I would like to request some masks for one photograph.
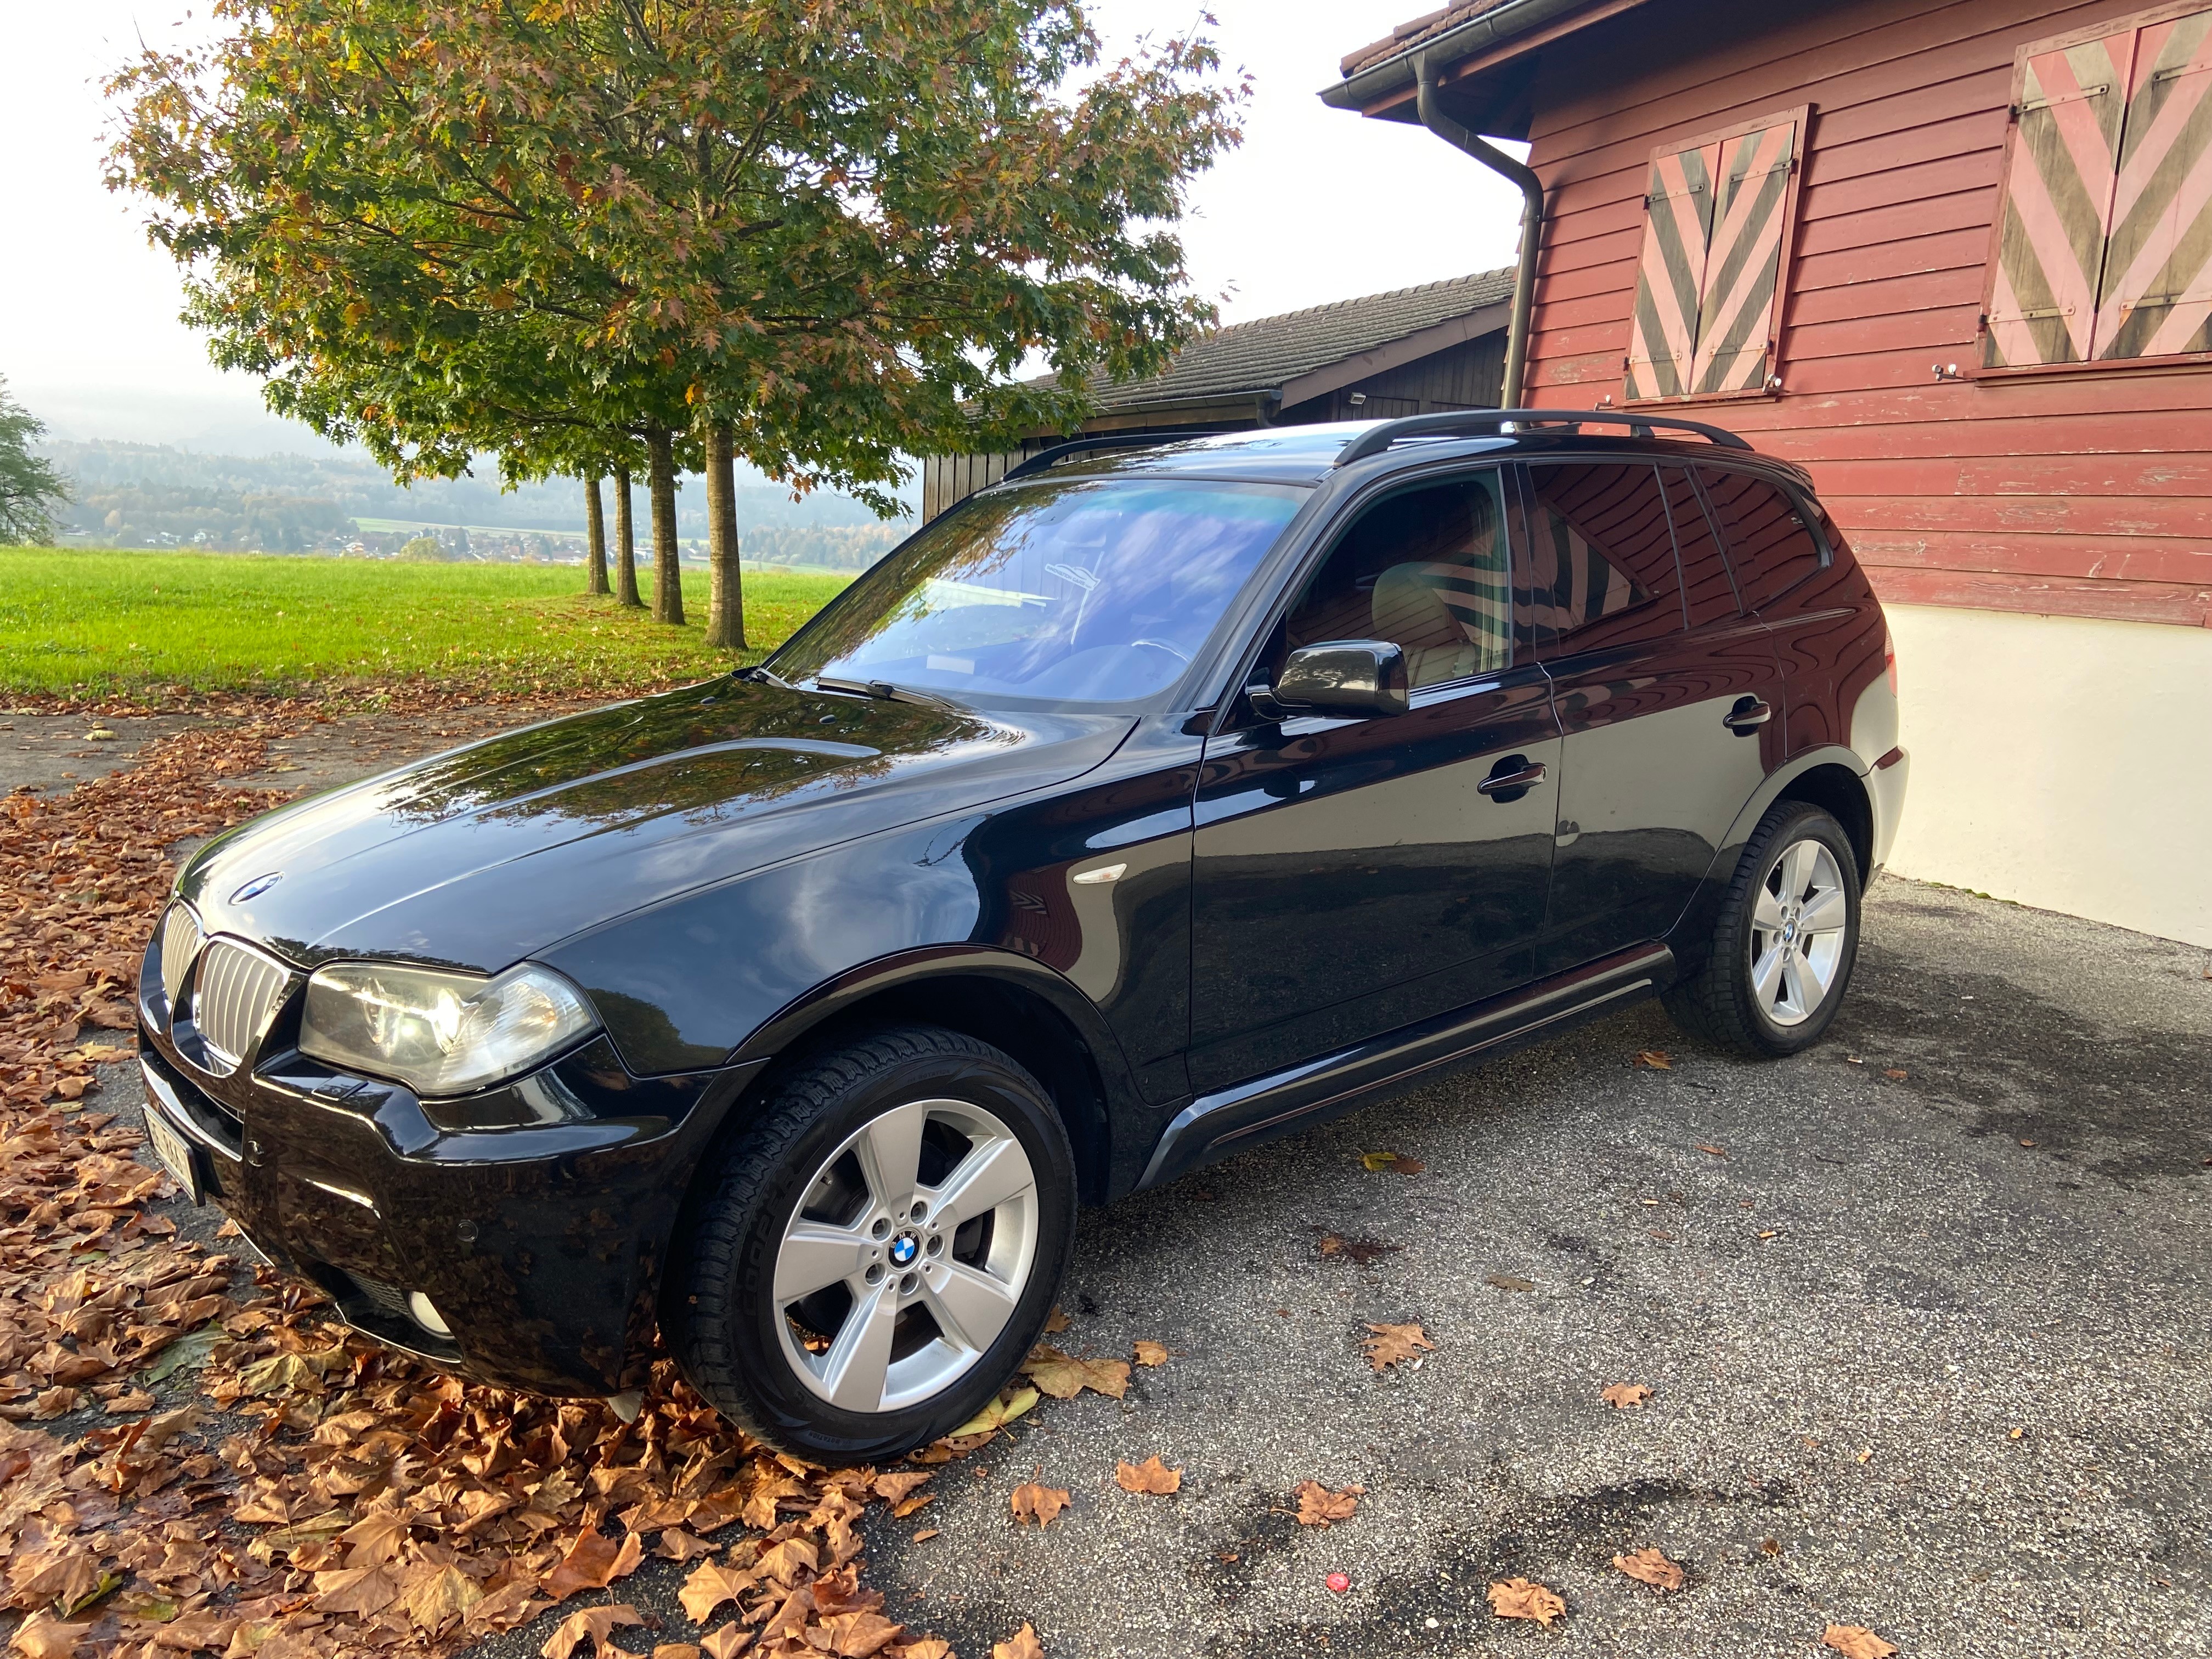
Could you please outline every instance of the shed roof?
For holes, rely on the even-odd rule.
[[[1511,295],[1514,270],[1508,268],[1327,304],[1221,328],[1186,344],[1168,369],[1146,380],[1095,385],[1092,392],[1101,413],[1201,398],[1269,392],[1322,368],[1505,301]]]

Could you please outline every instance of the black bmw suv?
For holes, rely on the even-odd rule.
[[[1026,1356],[1054,1299],[1078,1207],[1150,1187],[1419,1079],[1656,994],[1694,1032],[1753,1054],[1787,1054],[1817,1040],[1847,990],[1863,887],[1887,855],[1906,779],[1884,617],[1804,475],[1713,428],[1641,417],[1494,411],[1048,452],[922,529],[838,597],[758,670],[501,736],[269,814],[199,851],[148,948],[138,994],[153,1141],[172,1171],[375,1336],[500,1384],[634,1404],[657,1329],[702,1395],[759,1437],[818,1460],[881,1458],[971,1417]]]

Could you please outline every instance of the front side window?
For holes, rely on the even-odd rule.
[[[1529,467],[1529,548],[1524,589],[1516,601],[1546,655],[1565,654],[1662,638],[1684,625],[1674,549],[1656,466],[1648,463],[1601,463],[1592,465],[1539,465]]]
[[[1170,690],[1192,664],[1234,598],[1302,504],[1307,491],[1283,486],[1125,477],[1040,484],[969,499],[880,562],[768,661],[767,668],[788,681],[822,678],[909,687],[983,705],[1089,707],[1139,702]]]
[[[1397,492],[1364,509],[1306,583],[1284,624],[1286,649],[1338,640],[1381,640],[1398,644],[1405,653],[1411,686],[1417,688],[1500,672],[1513,660],[1513,623],[1507,540],[1504,532],[1500,474],[1492,471]]]
[[[1988,273],[1981,362],[1988,369],[2188,356],[2212,351],[2212,215],[2204,185],[2212,162],[2212,8],[2177,15],[2165,9],[2024,47],[2016,62],[2004,191]]]

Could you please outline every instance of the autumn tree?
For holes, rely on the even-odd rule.
[[[1153,373],[1209,314],[1190,294],[1173,222],[1188,179],[1234,141],[1243,87],[1219,82],[1216,52],[1203,39],[1169,41],[1109,66],[1075,0],[216,0],[223,34],[206,48],[147,54],[112,83],[127,101],[110,179],[152,198],[152,234],[189,268],[189,318],[210,331],[216,361],[268,377],[270,404],[340,441],[360,441],[400,476],[456,472],[482,449],[531,472],[584,432],[631,434],[646,457],[657,548],[673,553],[672,471],[687,448],[708,466],[714,583],[709,639],[743,644],[732,468],[742,459],[796,491],[836,486],[892,512],[907,454],[1000,445],[1021,428],[1069,427],[1086,410],[1091,381]],[[1057,371],[1046,383],[1013,378],[1033,357]]]
[[[50,540],[53,532],[52,509],[69,499],[69,483],[51,462],[33,453],[31,447],[46,431],[45,424],[29,413],[8,391],[4,377],[0,377],[0,544],[37,544]]]

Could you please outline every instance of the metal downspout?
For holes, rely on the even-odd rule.
[[[1501,387],[1501,407],[1522,407],[1529,328],[1541,241],[1545,201],[1542,184],[1532,169],[1501,151],[1443,112],[1437,94],[1437,82],[1426,52],[1415,58],[1419,118],[1425,128],[1517,185],[1524,197],[1524,214]]]

